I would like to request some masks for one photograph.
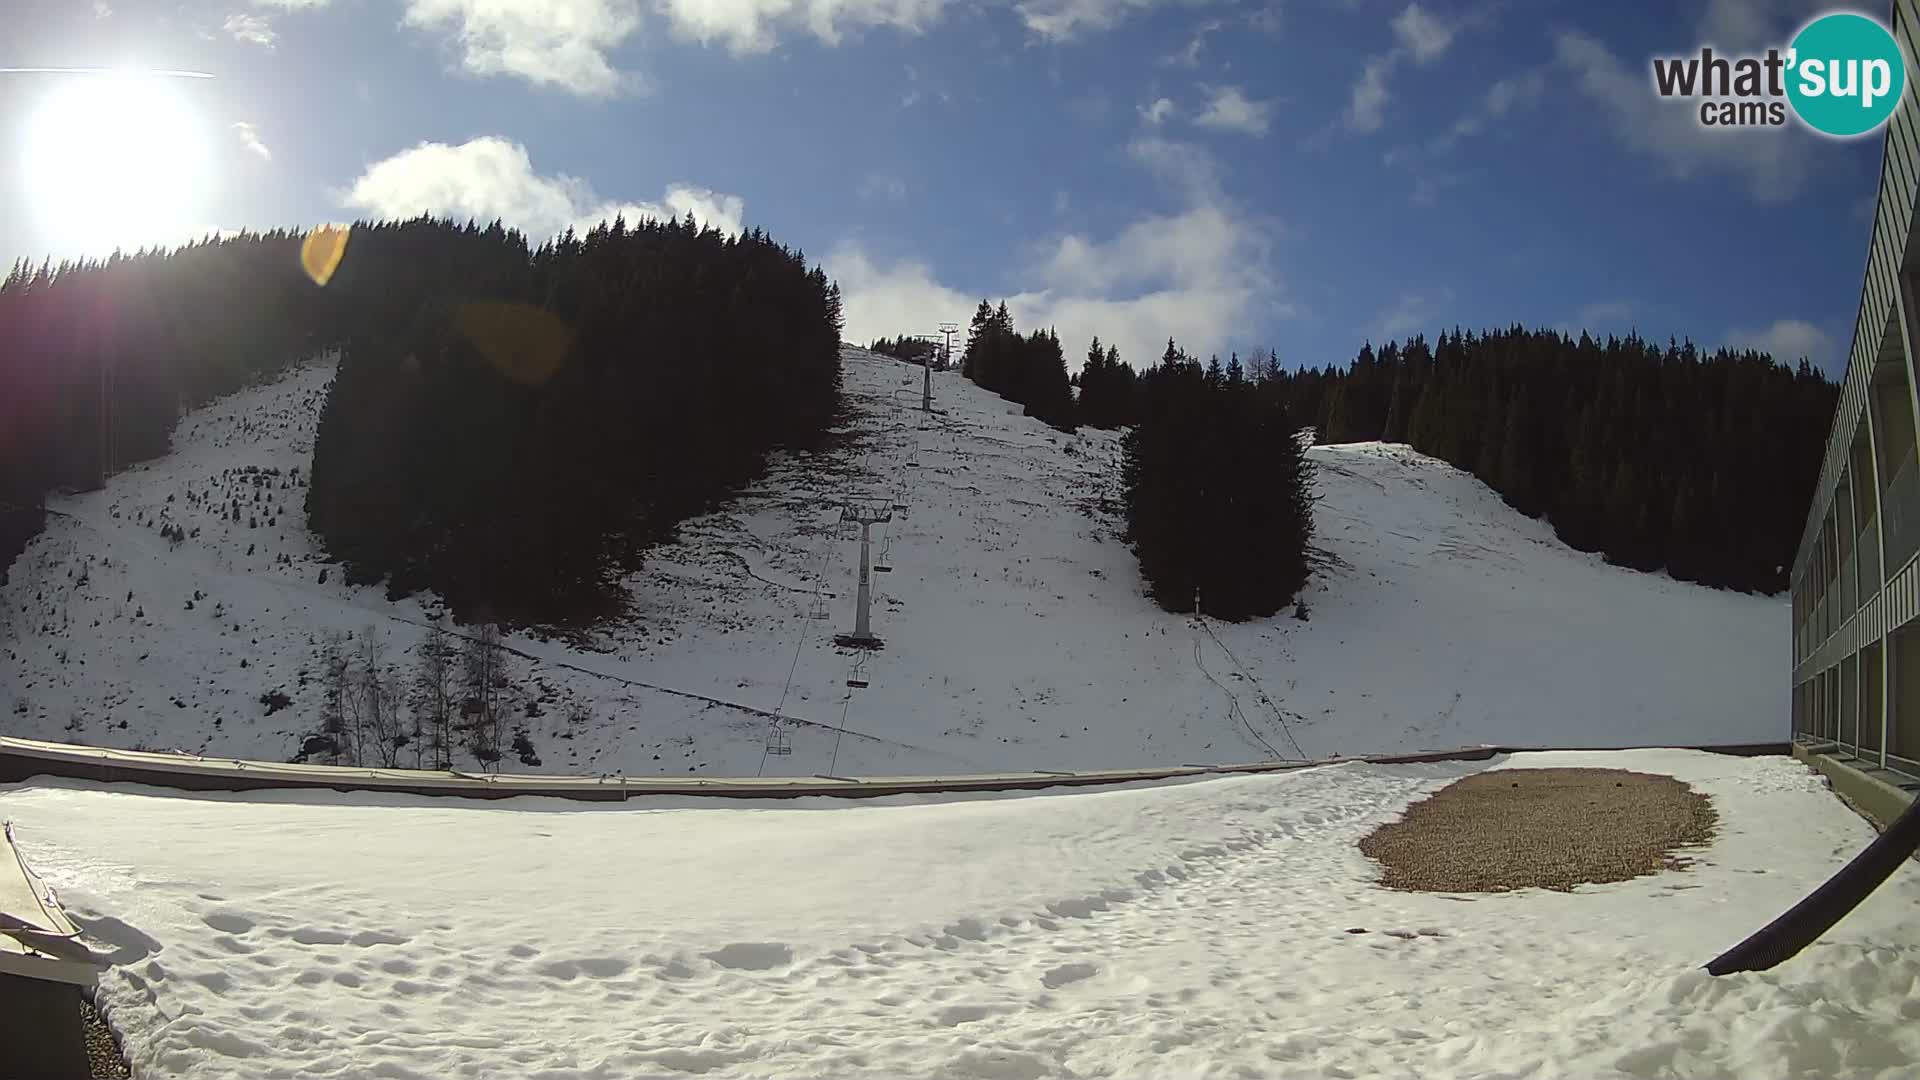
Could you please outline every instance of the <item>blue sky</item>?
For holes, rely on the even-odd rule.
[[[1095,332],[1143,365],[1170,334],[1199,353],[1274,347],[1291,364],[1349,360],[1363,339],[1514,322],[1758,346],[1839,370],[1858,299],[1881,141],[1827,141],[1795,125],[1737,133],[1699,128],[1690,106],[1654,97],[1649,56],[1780,45],[1821,5],[1763,0],[1641,4],[1407,0],[1015,0],[12,0],[0,14],[0,66],[110,65],[195,70],[213,78],[167,80],[143,96],[175,106],[138,129],[186,132],[111,167],[85,197],[122,207],[110,239],[77,223],[80,190],[62,180],[79,114],[51,105],[82,76],[0,74],[0,258],[179,239],[200,229],[292,225],[429,211],[505,221],[541,235],[609,213],[692,212],[723,227],[760,225],[824,263],[847,292],[851,338],[933,329],[942,318],[965,322],[979,297],[1007,298],[1021,325],[1055,324],[1075,355]],[[160,181],[194,176],[185,194]]]

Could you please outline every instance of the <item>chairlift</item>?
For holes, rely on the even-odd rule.
[[[770,729],[765,748],[767,755],[780,756],[791,756],[792,749],[789,737],[781,727],[776,725]]]
[[[870,684],[868,680],[857,675],[846,679],[846,687],[858,689],[867,688]]]

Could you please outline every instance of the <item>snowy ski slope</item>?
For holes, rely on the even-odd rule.
[[[1479,742],[1600,746],[1778,741],[1786,734],[1785,600],[1721,593],[1615,568],[1559,544],[1545,524],[1520,517],[1473,478],[1398,445],[1318,447],[1318,539],[1327,565],[1308,589],[1309,616],[1212,627],[1218,640],[1145,600],[1131,554],[1118,538],[1117,434],[1055,432],[951,373],[935,374],[936,416],[918,413],[920,370],[849,347],[843,361],[854,439],[843,451],[783,458],[724,510],[691,522],[630,581],[634,616],[580,644],[513,636],[513,672],[539,713],[520,720],[546,772],[902,773],[1114,767],[1444,748]],[[431,596],[390,603],[379,586],[346,587],[302,526],[303,483],[331,367],[320,360],[188,415],[168,456],[122,473],[100,491],[55,501],[47,530],[16,561],[0,597],[0,731],[38,738],[284,760],[317,724],[316,643],[323,631],[376,631],[397,666],[437,612]],[[858,530],[835,524],[849,497],[898,507],[876,534],[874,628],[887,645],[860,665],[830,639],[851,627]],[[764,754],[772,710],[790,718],[791,756]],[[175,546],[159,534],[165,523],[196,533]],[[293,703],[270,714],[261,697],[277,690]]]

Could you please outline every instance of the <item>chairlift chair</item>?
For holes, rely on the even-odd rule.
[[[767,754],[775,756],[791,756],[792,750],[789,737],[781,727],[777,725],[770,729],[765,748]]]

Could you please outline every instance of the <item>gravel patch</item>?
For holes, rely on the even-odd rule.
[[[1381,884],[1389,888],[1437,892],[1502,892],[1531,887],[1567,891],[1581,884],[1613,882],[1688,866],[1678,850],[1706,845],[1713,837],[1718,818],[1709,799],[1672,777],[1615,769],[1558,768],[1495,770],[1461,779],[1410,807],[1400,820],[1382,826],[1360,841],[1360,850],[1382,866]]]
[[[83,997],[80,1004],[87,1052],[93,1080],[127,1080],[131,1074],[109,1027],[90,1002]]]

